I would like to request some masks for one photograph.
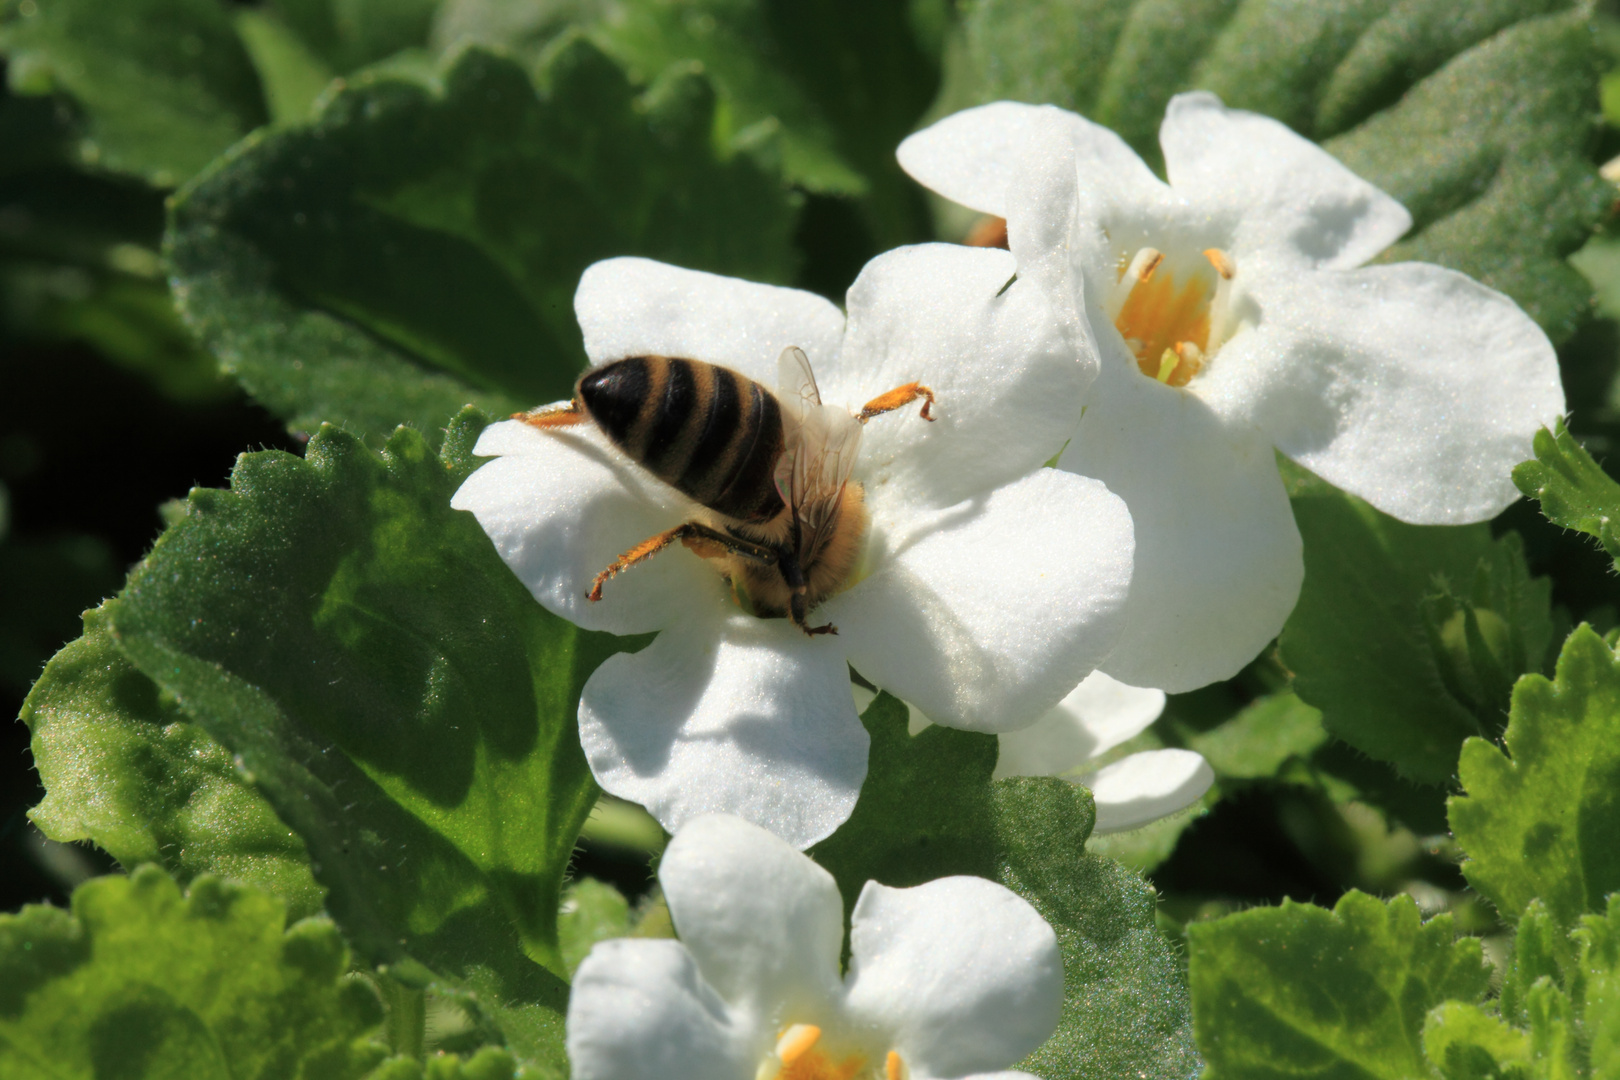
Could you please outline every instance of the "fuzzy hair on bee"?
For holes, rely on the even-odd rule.
[[[700,557],[712,561],[760,616],[786,617],[810,635],[837,633],[833,625],[810,626],[808,613],[845,584],[855,570],[868,522],[862,486],[851,479],[863,423],[922,399],[920,418],[931,421],[934,395],[928,387],[912,382],[872,399],[858,414],[823,403],[804,351],[790,346],[780,355],[777,393],[729,368],[698,360],[653,355],[633,356],[603,364],[581,375],[570,401],[512,416],[542,430],[592,423],[634,462],[690,499],[703,511],[688,521],[635,545],[597,575],[587,597],[596,602],[608,580],[678,541]]]

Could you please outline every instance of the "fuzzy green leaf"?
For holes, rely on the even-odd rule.
[[[233,473],[231,491],[193,490],[186,512],[134,572],[112,616],[120,649],[193,720],[234,754],[245,774],[306,843],[331,912],[366,961],[389,965],[406,981],[426,981],[429,970],[475,992],[486,1009],[510,1008],[497,1019],[514,1049],[526,1058],[558,1064],[564,972],[556,921],[563,876],[580,826],[598,794],[578,744],[574,718],[582,681],[621,639],[587,634],[544,611],[503,564],[471,516],[449,509],[450,495],[476,464],[469,452],[483,419],[470,413],[453,423],[443,460],[413,431],[401,428],[378,456],[351,435],[323,428],[302,459],[278,452],[243,455]]]
[[[173,187],[197,172],[213,158],[267,119],[257,78],[233,26],[228,6],[218,0],[123,0],[111,6],[92,0],[8,0],[0,14],[0,49],[7,57],[12,88],[23,93],[64,92],[77,104],[84,120],[77,154],[86,165],[137,175],[158,186]]]
[[[71,912],[37,905],[0,918],[0,1074],[16,1080],[68,1080],[116,1077],[130,1080],[319,1077],[333,1080],[362,1077],[386,1054],[370,1037],[383,1015],[375,994],[363,982],[347,981],[348,953],[334,925],[321,918],[286,926],[286,911],[273,897],[206,877],[195,880],[187,896],[156,867],[146,866],[132,876],[96,878],[74,891]]]
[[[1229,105],[1273,115],[1327,148],[1414,212],[1415,230],[1385,258],[1431,261],[1460,270],[1516,298],[1558,342],[1568,337],[1585,314],[1592,290],[1563,259],[1585,241],[1613,198],[1589,157],[1597,114],[1600,57],[1585,4],[1571,0],[1317,0],[983,0],[965,10],[961,46],[947,54],[946,84],[935,114],[1002,98],[1060,104],[1116,129],[1150,161],[1158,161],[1156,138],[1164,107],[1174,93],[1194,89],[1215,90]]]
[[[1553,638],[1549,581],[1530,578],[1516,533],[1493,540],[1488,526],[1443,527],[1406,525],[1347,495],[1317,487],[1293,498],[1295,517],[1304,540],[1305,578],[1298,604],[1280,636],[1281,659],[1296,674],[1294,689],[1302,700],[1321,710],[1327,730],[1363,752],[1394,765],[1403,776],[1422,783],[1443,785],[1455,774],[1458,751],[1465,737],[1497,733],[1505,722],[1511,681],[1521,673],[1543,671]]]
[[[589,44],[572,39],[547,62],[541,94],[516,62],[475,48],[453,57],[430,83],[385,73],[356,77],[308,126],[274,131],[250,139],[180,194],[173,206],[168,243],[181,311],[202,340],[255,397],[299,430],[331,420],[378,442],[400,422],[410,422],[434,440],[448,418],[469,401],[497,415],[567,396],[585,361],[571,302],[581,271],[599,258],[640,253],[695,268],[778,281],[791,274],[792,197],[745,159],[718,163],[708,143],[713,101],[696,75],[669,83],[656,103],[637,100],[621,72]]]
[[[1451,798],[1448,812],[1455,837],[1468,856],[1462,870],[1472,885],[1492,901],[1506,918],[1517,920],[1535,898],[1544,903],[1553,921],[1566,932],[1574,928],[1583,914],[1603,911],[1606,896],[1620,889],[1620,660],[1594,631],[1582,625],[1566,641],[1553,681],[1536,675],[1521,679],[1514,690],[1512,715],[1501,748],[1482,739],[1469,739],[1462,751],[1459,776],[1466,794]]]
[[[116,600],[86,615],[84,636],[66,646],[52,659],[24,704],[21,719],[31,728],[33,757],[47,796],[29,815],[45,835],[56,841],[93,840],[129,868],[153,861],[185,883],[206,872],[241,881],[275,894],[296,918],[319,912],[323,893],[312,877],[303,842],[279,820],[263,797],[240,777],[229,753],[192,722],[122,655],[112,637],[109,614]]]
[[[1583,916],[1581,927],[1574,934],[1578,949],[1577,963],[1581,981],[1577,1004],[1581,1012],[1581,1026],[1589,1055],[1590,1075],[1596,1077],[1620,1076],[1620,892],[1609,896],[1605,913]]]
[[[1448,1001],[1430,1013],[1423,1027],[1423,1045],[1426,1055],[1445,1080],[1529,1080],[1533,1060],[1529,1036],[1477,1005]]]
[[[562,954],[570,977],[597,942],[611,938],[628,936],[631,929],[631,912],[626,898],[611,885],[593,878],[585,878],[569,885],[564,893],[559,920],[559,930]]]
[[[1543,515],[1556,524],[1595,537],[1620,570],[1620,484],[1610,478],[1591,456],[1570,434],[1560,419],[1551,431],[1544,429],[1536,434],[1533,446],[1535,458],[1520,464],[1513,471],[1514,482],[1525,496],[1539,501]]]
[[[1290,759],[1307,758],[1328,739],[1320,711],[1306,704],[1292,693],[1282,692],[1259,699],[1244,708],[1226,723],[1188,739],[1186,745],[1204,756],[1220,779],[1262,779],[1274,777]]]
[[[1332,910],[1286,901],[1281,907],[1259,909],[1188,926],[1189,968],[1198,1045],[1209,1062],[1204,1077],[1351,1076],[1399,1080],[1427,1074],[1421,1042],[1428,1011],[1449,1001],[1471,1004],[1482,1000],[1490,977],[1477,940],[1456,940],[1450,915],[1422,923],[1416,904],[1404,896],[1386,903],[1352,890]]]
[[[1057,1034],[1019,1067],[1047,1080],[1079,1076],[1189,1077],[1197,1070],[1186,991],[1174,953],[1154,926],[1155,892],[1146,882],[1117,863],[1085,852],[1085,842],[1095,821],[1089,792],[1057,778],[1022,778],[991,782],[997,749],[995,737],[931,726],[914,737],[908,734],[908,709],[894,698],[881,694],[862,717],[872,738],[868,776],[854,814],[843,828],[811,851],[837,878],[848,908],[868,879],[903,888],[948,874],[973,874],[1001,882],[1033,904],[1057,931],[1065,967],[1065,1003]]]

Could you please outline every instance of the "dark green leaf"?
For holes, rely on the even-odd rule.
[[[1591,289],[1563,259],[1585,241],[1613,198],[1588,158],[1596,120],[1600,58],[1585,5],[1572,0],[1318,0],[982,0],[965,11],[961,47],[947,53],[946,84],[935,114],[1002,98],[1060,104],[1116,129],[1152,163],[1158,160],[1156,137],[1164,107],[1175,92],[1212,89],[1232,106],[1270,114],[1325,145],[1352,168],[1403,202],[1415,215],[1415,232],[1385,257],[1436,262],[1465,272],[1517,299],[1556,341],[1568,337],[1585,314]]]
[[[176,186],[266,119],[258,82],[233,26],[227,5],[217,0],[123,0],[111,6],[92,0],[29,0],[6,4],[0,28],[0,50],[8,56],[10,83],[15,90],[33,93],[63,92],[78,104],[84,125],[77,152],[85,164],[140,176],[157,186]]]
[[[270,119],[279,123],[297,122],[308,118],[316,99],[333,79],[333,70],[318,57],[273,13],[249,8],[236,14],[235,24],[261,82]]]
[[[388,73],[357,77],[308,126],[263,134],[247,142],[177,197],[168,241],[181,309],[206,344],[255,397],[300,429],[328,419],[378,441],[402,421],[432,437],[465,402],[499,414],[567,396],[584,359],[571,302],[582,269],[600,258],[637,253],[707,270],[773,281],[791,275],[794,210],[789,195],[746,160],[717,163],[709,145],[712,103],[696,75],[665,87],[656,109],[637,101],[623,75],[593,47],[575,40],[559,48],[542,73],[547,89],[539,94],[516,62],[476,49],[453,58],[433,85]]]
[[[1394,765],[1401,775],[1426,784],[1444,784],[1455,772],[1458,749],[1468,736],[1498,732],[1505,721],[1508,688],[1517,674],[1543,671],[1552,641],[1549,581],[1529,577],[1516,533],[1493,541],[1488,526],[1443,527],[1406,525],[1350,496],[1317,487],[1293,499],[1295,517],[1304,541],[1306,575],[1299,602],[1280,636],[1280,658],[1295,674],[1294,688],[1302,700],[1322,711],[1326,729],[1365,753]]]
[[[1610,478],[1583,447],[1569,433],[1561,420],[1551,432],[1543,428],[1534,438],[1534,459],[1522,463],[1513,470],[1513,481],[1525,495],[1540,502],[1543,515],[1556,524],[1585,533],[1596,538],[1620,570],[1620,485]]]
[[[240,777],[229,753],[194,724],[118,651],[110,631],[110,603],[86,616],[84,636],[65,647],[53,658],[23,707],[21,719],[31,728],[33,760],[48,793],[29,816],[47,837],[60,841],[93,840],[129,868],[153,861],[185,882],[205,872],[235,879],[274,893],[296,918],[320,911],[322,894],[311,875],[303,842],[278,819],[266,801]]]
[[[1583,625],[1570,636],[1558,660],[1555,679],[1527,675],[1514,688],[1512,717],[1504,737],[1505,751],[1482,739],[1471,739],[1463,746],[1459,775],[1466,793],[1450,800],[1450,821],[1457,840],[1469,857],[1462,868],[1469,881],[1510,920],[1517,920],[1537,898],[1564,933],[1574,928],[1583,914],[1603,911],[1607,894],[1620,890],[1620,660],[1596,633]]]
[[[273,451],[239,458],[230,491],[194,490],[185,517],[169,529],[132,575],[113,617],[120,648],[195,721],[236,755],[243,771],[307,845],[330,910],[367,962],[386,964],[407,983],[428,980],[427,969],[473,991],[521,1056],[559,1066],[563,965],[556,924],[562,881],[575,838],[597,792],[579,747],[574,717],[581,683],[620,640],[582,632],[540,607],[500,560],[471,516],[449,509],[450,495],[476,464],[469,452],[483,419],[469,413],[452,426],[442,461],[410,428],[398,431],[379,457],[352,436],[327,427],[311,441],[306,460]]]
[[[1084,845],[1094,822],[1093,803],[1087,791],[1057,778],[1019,778],[990,783],[996,756],[995,737],[931,726],[913,738],[908,733],[908,709],[894,698],[881,694],[862,717],[872,737],[868,776],[855,812],[845,826],[811,853],[837,877],[848,909],[868,879],[903,888],[948,874],[974,874],[999,881],[1032,903],[1056,929],[1065,963],[1065,1005],[1057,1034],[1020,1067],[1048,1080],[1078,1076],[1190,1077],[1197,1072],[1186,993],[1176,957],[1154,926],[1155,895],[1150,885],[1115,862],[1086,853]]]
[[[1477,940],[1456,940],[1450,915],[1422,924],[1416,904],[1404,896],[1386,903],[1352,890],[1331,910],[1287,901],[1278,908],[1259,909],[1188,926],[1189,964],[1198,1044],[1209,1062],[1204,1077],[1356,1076],[1402,1080],[1427,1074],[1421,1042],[1426,1013],[1449,1000],[1469,1004],[1482,1000],[1490,977]]]
[[[17,1080],[97,1078],[224,1080],[229,1077],[288,1077],[359,1078],[385,1056],[382,1047],[368,1038],[383,1016],[375,994],[362,983],[344,979],[349,957],[335,926],[321,918],[286,926],[285,909],[273,897],[206,877],[195,880],[187,897],[158,868],[147,866],[130,877],[100,877],[74,891],[71,912],[40,906],[0,917],[0,1073]]]

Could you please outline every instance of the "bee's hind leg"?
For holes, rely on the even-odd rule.
[[[931,414],[931,409],[935,402],[935,396],[931,389],[915,381],[889,391],[869,401],[855,418],[863,424],[871,418],[903,407],[920,398],[925,400],[919,414],[922,419],[932,422],[935,418]]]
[[[753,543],[724,533],[697,522],[687,522],[643,541],[627,551],[596,576],[586,598],[592,602],[601,600],[604,583],[624,570],[649,559],[677,540],[703,557],[712,557],[724,552],[770,565],[776,561],[776,552],[768,546]]]
[[[513,413],[510,418],[540,429],[577,425],[584,422],[589,418],[575,399],[564,403],[542,406],[529,411]]]
[[[789,615],[792,622],[805,632],[806,636],[834,635],[838,633],[836,626],[830,623],[815,627],[808,626],[805,593],[801,591],[796,591],[790,596],[789,609]]]

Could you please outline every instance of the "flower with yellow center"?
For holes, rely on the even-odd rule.
[[[576,972],[569,1004],[567,1046],[575,1080],[1033,1080],[1006,1068],[1035,1050],[1056,1029],[1062,998],[1062,966],[1054,932],[1026,902],[999,885],[972,876],[944,878],[907,890],[867,883],[852,912],[848,972],[840,975],[844,912],[834,879],[811,860],[765,830],[727,814],[696,818],[675,836],[661,862],[658,875],[681,941],[624,939],[599,943]]]
[[[1100,670],[1128,684],[1182,692],[1234,674],[1276,636],[1294,605],[1304,573],[1300,540],[1274,458],[1277,450],[1390,515],[1416,524],[1461,524],[1489,519],[1517,497],[1510,469],[1531,455],[1531,437],[1565,408],[1556,360],[1545,334],[1510,299],[1452,271],[1419,262],[1363,266],[1412,227],[1407,210],[1314,144],[1267,117],[1225,108],[1211,93],[1190,93],[1171,100],[1160,133],[1168,182],[1160,180],[1117,135],[1066,110],[1002,102],[955,114],[903,142],[899,161],[918,180],[958,203],[1005,218],[1019,283],[1041,289],[1080,362],[1101,361],[1059,468],[1100,479],[1127,502],[1136,528],[1136,566],[1122,640]]]

